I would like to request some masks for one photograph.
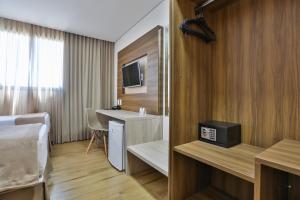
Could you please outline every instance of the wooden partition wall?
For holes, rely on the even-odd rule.
[[[170,51],[171,73],[170,128],[169,185],[169,199],[183,199],[187,196],[190,196],[197,191],[198,185],[196,180],[189,177],[192,176],[199,176],[197,162],[177,154],[173,151],[174,146],[190,142],[197,139],[198,131],[198,123],[210,118],[208,93],[209,95],[207,76],[209,72],[210,52],[211,47],[206,45],[198,39],[194,37],[185,36],[178,28],[180,23],[186,18],[194,18],[194,8],[191,2],[184,0],[171,0],[170,33]],[[174,186],[173,182],[182,183],[178,188]],[[183,166],[181,163],[187,163]],[[177,166],[175,170],[173,166]]]
[[[126,47],[118,53],[118,82],[117,93],[118,99],[122,99],[122,109],[131,111],[138,112],[140,107],[146,107],[147,113],[157,115],[161,115],[163,110],[163,43],[163,27],[157,26],[135,41]],[[143,57],[147,57],[146,66],[145,77],[145,82],[146,92],[131,94],[126,94],[123,87],[122,70],[122,66]]]
[[[170,199],[181,199],[194,193],[199,188],[199,184],[189,178],[193,176],[202,177],[199,173],[199,163],[172,152],[174,146],[198,139],[198,123],[207,120],[217,120],[242,123],[242,143],[263,147],[269,147],[284,138],[300,140],[300,11],[300,1],[296,0],[215,0],[216,3],[221,2],[220,6],[205,10],[205,16],[209,25],[216,32],[217,42],[206,44],[196,37],[185,35],[177,28],[185,18],[195,18],[194,7],[205,0],[171,0],[171,92],[170,133]],[[227,187],[228,193],[247,196],[254,186],[241,186],[246,183],[215,171],[215,175],[212,181],[214,185],[234,185],[235,189]],[[181,182],[180,186],[174,186],[173,182]]]

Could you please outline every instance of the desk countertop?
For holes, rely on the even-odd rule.
[[[99,109],[101,110],[96,110],[97,113],[101,114],[114,118],[125,121],[131,120],[144,119],[156,119],[162,116],[146,114],[145,116],[140,116],[138,112],[134,112],[122,110],[107,110]]]

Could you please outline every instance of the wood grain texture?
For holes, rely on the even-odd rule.
[[[53,167],[53,171],[50,175],[49,184],[48,188],[52,199],[55,200],[62,199],[66,200],[70,199],[74,200],[79,199],[90,200],[103,199],[107,200],[112,199],[126,199],[130,200],[135,199],[143,199],[147,200],[160,199],[167,199],[167,180],[164,176],[157,172],[149,171],[137,175],[133,177],[127,176],[123,173],[119,172],[112,167],[107,160],[103,150],[93,146],[90,153],[86,156],[84,152],[88,144],[87,140],[82,142],[70,143],[59,145],[54,145],[52,155]]]
[[[129,146],[127,147],[127,151],[128,151],[143,161],[163,174],[168,177],[168,162],[169,146],[168,141],[159,140],[157,141],[141,144]],[[129,166],[130,168],[130,162],[129,164],[128,168]]]
[[[300,141],[284,140],[279,142],[260,154],[256,156],[256,170],[255,195],[255,199],[259,200],[260,199],[264,200],[265,199],[296,199],[300,197],[300,154],[299,156],[300,148]]]
[[[289,187],[288,196],[289,200],[300,199],[300,177],[292,174],[288,174],[288,185],[292,187],[290,189]]]
[[[197,126],[199,122],[210,120],[228,121],[242,123],[242,142],[248,144],[266,148],[285,138],[290,139],[300,140],[300,79],[300,40],[296,39],[300,36],[300,15],[298,11],[300,7],[300,1],[294,0],[234,0],[205,13],[208,23],[217,35],[217,42],[206,45],[195,37],[183,35],[178,28],[179,24],[186,18],[194,18],[194,6],[200,1],[171,0],[171,19],[170,23],[171,47],[171,97],[170,128],[170,149],[177,145],[187,143],[197,139]],[[181,199],[171,194],[175,192],[186,197],[193,189],[196,193],[198,181],[189,190],[183,186],[191,181],[186,175],[185,170],[190,169],[190,177],[196,177],[198,173],[196,163],[183,164],[184,158],[175,154],[171,150],[170,155],[170,199]],[[175,184],[175,180],[182,180],[180,184]],[[224,189],[227,181],[231,182],[230,178],[223,183]]]
[[[169,174],[169,199],[176,199],[180,200],[185,199],[192,196],[193,195],[198,192],[202,185],[200,185],[199,180],[206,181],[204,182],[209,181],[207,177],[209,173],[209,169],[207,169],[204,165],[201,169],[201,164],[197,161],[181,154],[173,151],[173,155],[174,159],[173,160],[171,169],[175,171],[180,174],[175,175],[171,176]],[[170,181],[170,178],[172,178],[172,181]]]
[[[122,99],[122,109],[137,112],[140,107],[146,107],[147,113],[154,114],[162,114],[163,96],[163,27],[158,26],[153,29],[137,40],[122,50],[118,54],[118,72],[117,89],[117,93],[118,99]],[[147,56],[147,69],[145,73],[146,85],[147,89],[147,93],[139,94],[125,94],[124,92],[122,74],[122,65],[129,63],[144,56]]]
[[[197,192],[197,185],[190,186],[193,181],[189,178],[198,176],[197,163],[189,161],[190,165],[187,165],[186,160],[183,156],[178,156],[172,151],[174,146],[190,142],[197,139],[197,126],[198,122],[206,120],[210,118],[208,99],[202,96],[208,94],[207,75],[208,71],[208,67],[199,67],[202,66],[209,66],[210,56],[210,50],[201,50],[207,46],[195,37],[184,36],[178,28],[179,24],[186,18],[190,18],[194,17],[194,4],[184,0],[171,0],[170,23],[170,59],[171,67],[170,71],[171,75],[170,98],[170,153],[169,185],[170,185],[169,191],[170,199],[183,199]],[[190,185],[189,189],[185,185]],[[178,183],[175,186],[174,182]],[[188,176],[186,176],[188,170]]]
[[[283,200],[281,199],[290,200],[296,200],[300,198],[300,177],[296,175],[292,174],[267,166],[263,165],[259,165],[260,169],[260,173],[257,177],[257,180],[259,177],[260,182],[254,184],[256,188],[255,193],[255,200],[270,200],[268,199],[277,200]]]
[[[213,187],[208,187],[197,193],[191,197],[186,200],[200,200],[198,199],[205,200],[234,200],[236,199],[232,197]]]
[[[39,200],[39,199],[43,200],[46,195],[47,198],[47,194],[44,192],[46,187],[44,183],[40,183],[35,186],[28,187],[26,188],[22,188],[17,190],[13,190],[0,193],[0,199],[3,200],[31,200],[35,199]],[[49,196],[48,197],[49,199]]]
[[[296,0],[287,0],[283,1],[279,0],[245,0],[236,2],[214,12],[210,15],[211,25],[212,29],[216,32],[217,40],[212,46],[212,62],[210,76],[210,82],[212,119],[216,120],[237,122],[242,124],[242,141],[245,143],[264,147],[268,147],[284,138],[293,139],[300,139],[300,91],[300,42],[298,38],[300,35],[300,13],[295,11],[300,8],[300,2]]]
[[[127,122],[125,124],[125,148],[128,146],[133,145],[146,143],[158,140],[162,140],[162,119],[159,117],[155,119],[143,120],[138,120]],[[131,174],[130,168],[126,168],[126,174],[129,175]],[[124,148],[125,152],[125,156],[127,155],[127,151]],[[128,160],[126,159],[127,161],[125,166],[128,166]],[[133,163],[131,163],[132,167]]]
[[[257,163],[284,171],[293,174],[300,176],[300,141],[288,140],[283,140],[269,148],[263,152],[261,154],[257,155],[255,159]]]
[[[255,179],[254,180],[255,175],[254,170],[255,166],[254,162],[255,156],[263,151],[264,149],[244,144],[241,144],[228,149],[203,142],[199,141],[188,143],[183,145],[177,146],[174,149],[175,151],[192,158],[200,162],[216,168],[238,177],[247,181],[254,183]]]
[[[209,11],[214,11],[219,9],[232,3],[238,0],[215,0],[209,4],[205,6],[205,8],[204,12]],[[194,6],[203,5],[203,4],[208,2],[208,0],[188,0],[193,3],[194,3]]]
[[[251,182],[245,180],[238,177],[215,168],[214,167],[211,171],[211,185],[216,188],[223,192],[223,193],[235,198],[235,199],[246,200],[253,200],[254,196],[254,184]]]
[[[273,200],[280,200],[284,199],[288,200],[288,177],[285,173],[281,171],[275,170],[272,168],[264,166],[263,165],[260,171],[261,171],[261,182],[262,190],[255,190],[255,194],[256,193],[260,191],[259,197],[255,195],[255,199],[264,200],[272,199]]]

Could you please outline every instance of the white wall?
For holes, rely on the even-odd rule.
[[[133,42],[158,25],[160,25],[168,29],[169,23],[169,0],[163,0],[163,1],[142,19],[126,33],[115,43],[115,71],[114,69],[115,75],[115,88],[114,92],[115,100],[115,105],[117,101],[117,78],[118,52]],[[163,132],[163,139],[168,141],[169,137],[169,117],[164,117],[163,124],[164,125]],[[165,113],[165,108],[164,111]]]

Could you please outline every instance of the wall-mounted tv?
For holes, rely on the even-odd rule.
[[[133,63],[132,63],[128,65],[124,65],[122,68],[123,82],[123,87],[137,87],[142,85],[141,82],[141,74],[140,65],[138,61]]]

